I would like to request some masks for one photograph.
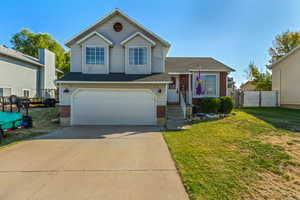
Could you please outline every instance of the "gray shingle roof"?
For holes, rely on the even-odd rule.
[[[220,62],[210,57],[167,57],[165,67],[166,65],[166,72],[181,72],[181,73],[193,71],[197,70],[204,71],[235,71],[235,70]]]
[[[30,63],[36,65],[41,66],[45,66],[39,62],[39,59],[33,57],[22,53],[18,51],[2,46],[0,46],[0,54],[14,58],[22,61]]]
[[[83,81],[90,82],[153,82],[153,83],[157,82],[170,81],[170,79],[169,75],[165,73],[147,74],[128,74],[120,73],[100,74],[84,74],[80,72],[71,72],[67,74],[62,78],[58,80],[58,82],[63,81],[70,81],[70,82],[74,81],[85,82]]]

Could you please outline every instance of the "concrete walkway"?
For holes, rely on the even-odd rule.
[[[65,128],[48,135],[11,146],[0,151],[0,199],[11,200],[21,199],[35,200],[39,199],[48,200],[62,199],[67,200],[100,200],[187,200],[188,198],[162,136],[158,129],[154,127],[94,127],[73,127]]]

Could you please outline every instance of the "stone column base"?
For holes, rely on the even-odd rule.
[[[157,125],[161,127],[167,126],[166,125],[167,121],[165,117],[163,118],[157,118]]]
[[[159,105],[158,107],[157,105],[157,125],[162,127],[166,126],[167,121],[166,118],[167,120],[166,113],[167,113],[166,110],[167,110],[166,106]]]
[[[63,126],[70,126],[70,118],[69,117],[65,117],[64,119],[64,117],[60,117],[60,125]]]
[[[60,120],[60,124],[63,126],[70,126],[70,106],[68,105],[61,105],[59,106]]]
[[[193,115],[193,106],[191,105],[187,105],[186,108],[186,115],[187,119],[191,119]]]

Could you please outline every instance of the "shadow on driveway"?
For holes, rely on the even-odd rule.
[[[71,127],[66,127],[49,134],[33,138],[30,140],[49,139],[53,140],[58,139],[103,139],[122,138],[124,139],[130,137],[146,137],[152,135],[156,133],[160,133],[160,129],[159,127],[147,126],[73,126]]]

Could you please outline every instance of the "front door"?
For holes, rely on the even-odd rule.
[[[168,103],[172,103],[174,104],[179,103],[179,77],[177,76],[173,76],[175,77],[171,77],[172,83],[169,84],[168,89],[168,95],[167,97]]]

